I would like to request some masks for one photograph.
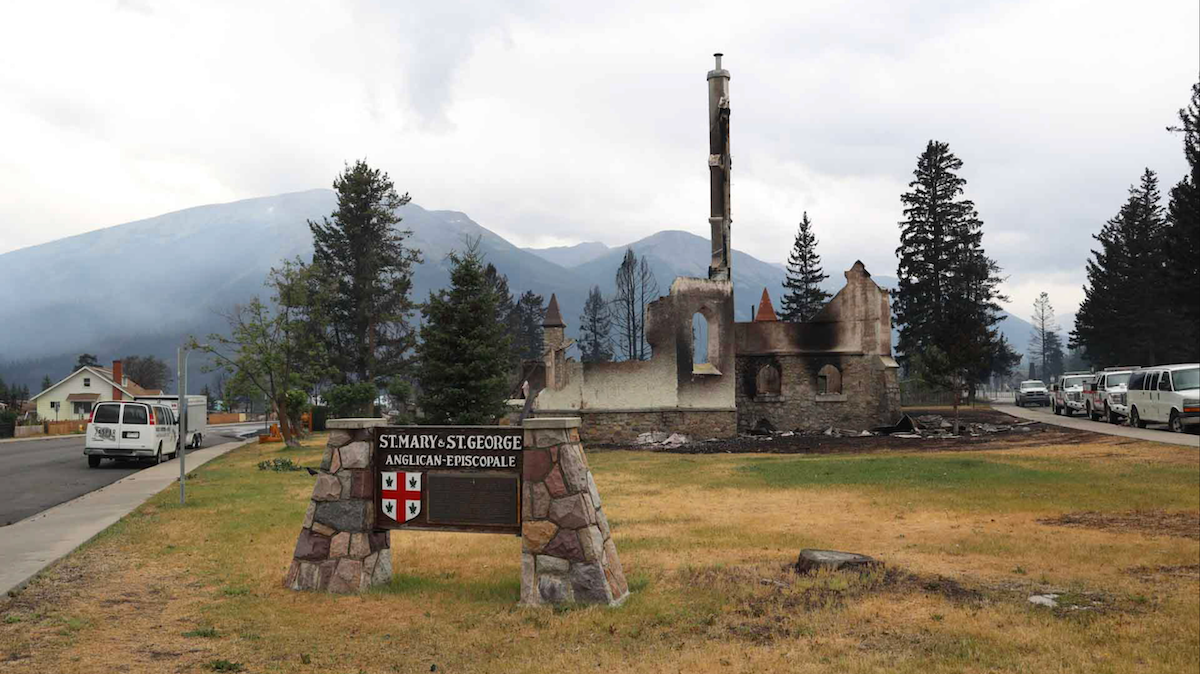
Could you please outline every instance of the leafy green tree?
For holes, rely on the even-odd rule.
[[[270,271],[267,284],[274,291],[271,304],[264,303],[256,296],[246,305],[237,305],[225,316],[230,325],[230,335],[210,334],[206,345],[202,345],[192,338],[188,347],[208,353],[214,363],[206,368],[224,371],[233,377],[226,390],[254,391],[264,396],[276,413],[283,438],[288,446],[299,446],[298,437],[290,422],[288,390],[307,387],[313,380],[328,374],[320,325],[314,326],[312,308],[325,305],[323,299],[312,295],[313,289],[321,287],[311,277],[321,271],[298,261],[285,261],[283,265]]]
[[[1173,310],[1170,294],[1156,280],[1164,279],[1166,272],[1166,222],[1158,190],[1156,173],[1146,168],[1139,183],[1130,188],[1128,199],[1114,218],[1110,219],[1094,237],[1100,244],[1087,264],[1087,283],[1070,341],[1071,348],[1083,347],[1087,360],[1098,363],[1124,363],[1152,365],[1171,360],[1172,347],[1182,326],[1178,322],[1179,313]]]
[[[900,334],[898,348],[905,358],[923,356],[924,375],[932,383],[955,383],[955,406],[963,387],[974,388],[991,364],[1012,360],[1011,349],[995,327],[1003,316],[999,303],[1008,299],[999,293],[999,267],[982,249],[982,223],[972,201],[962,198],[966,181],[956,174],[963,164],[949,149],[946,143],[931,140],[918,160],[909,192],[902,195],[905,218],[901,223],[901,245],[897,248],[899,285],[894,307]]]
[[[827,303],[832,295],[821,288],[821,283],[830,277],[823,272],[819,255],[816,251],[817,241],[808,213],[804,211],[788,261],[780,319],[789,322],[801,322],[811,320]]]
[[[327,350],[336,368],[335,382],[385,381],[407,369],[416,334],[408,323],[415,308],[409,296],[412,285],[413,265],[421,262],[420,251],[405,246],[411,230],[397,229],[401,219],[395,212],[410,201],[409,195],[398,195],[388,175],[359,160],[342,172],[332,183],[337,195],[337,209],[320,223],[308,221],[314,245],[313,265],[321,269],[318,279],[326,285],[328,325],[324,333]]]
[[[78,356],[77,360],[72,372],[76,371],[83,367],[90,366],[94,367],[99,365],[99,362],[97,358],[94,354],[84,353]]]
[[[139,356],[131,355],[122,358],[122,366],[123,372],[130,380],[147,389],[157,389],[166,391],[174,379],[171,369],[166,362],[152,355]]]
[[[599,286],[593,286],[585,303],[581,319],[579,345],[582,362],[607,362],[612,360],[613,356],[612,340],[610,335],[612,324],[610,305],[602,296]]]
[[[374,401],[378,395],[378,389],[370,382],[357,382],[357,383],[334,386],[325,393],[332,415],[339,418],[371,416]]]
[[[477,239],[468,243],[465,251],[451,253],[451,286],[431,294],[422,309],[424,319],[418,351],[418,377],[420,385],[420,404],[426,424],[488,424],[504,414],[508,389],[507,375],[511,350],[510,337],[504,325],[498,321],[497,296],[494,287],[486,277]]]

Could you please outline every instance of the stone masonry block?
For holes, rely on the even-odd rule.
[[[334,501],[340,499],[342,492],[341,482],[333,475],[323,473],[318,475],[313,491],[312,496],[312,501]]]
[[[555,466],[546,477],[545,484],[551,496],[556,498],[564,496],[568,493],[562,474],[559,469],[559,466]]]
[[[337,534],[332,537],[330,546],[329,555],[330,558],[338,558],[347,556],[349,549],[351,534],[347,532],[343,532]]]
[[[523,481],[532,482],[538,482],[545,479],[552,466],[551,456],[547,450],[528,449],[523,451],[522,462]]]
[[[351,434],[343,430],[334,430],[329,433],[327,443],[327,447],[332,448],[337,448],[349,443],[351,440]]]
[[[528,606],[535,605],[540,603],[540,599],[536,577],[534,555],[526,552],[522,553],[521,564],[521,593],[520,604]]]
[[[330,526],[339,531],[360,532],[369,530],[371,526],[368,510],[371,503],[366,501],[349,500],[318,503],[314,517],[314,521]]]
[[[538,574],[547,574],[566,575],[570,569],[570,562],[561,558],[545,555],[537,555],[536,560],[536,569]]]
[[[330,537],[334,536],[338,532],[334,528],[319,522],[313,522],[312,527],[311,527],[313,531],[322,535]]]
[[[385,530],[372,531],[369,535],[369,540],[370,548],[372,552],[390,548],[390,532]]]
[[[594,513],[584,494],[576,494],[560,499],[554,499],[550,506],[549,519],[562,528],[571,529],[577,529],[588,526],[594,522]]]
[[[542,483],[534,483],[529,487],[530,497],[530,516],[534,519],[544,519],[548,517],[551,500],[550,492],[546,485]]]
[[[563,558],[572,561],[584,561],[583,551],[576,532],[571,530],[560,529],[554,537],[540,550],[545,554]]]
[[[587,477],[587,488],[593,507],[600,508],[602,504],[598,490],[592,472],[588,470]]]
[[[585,560],[592,562],[600,562],[604,553],[604,539],[597,525],[592,525],[577,531]]]
[[[371,553],[367,533],[354,533],[351,537],[349,549],[349,557],[356,559],[363,559]]]
[[[350,473],[351,477],[351,487],[349,491],[349,498],[360,499],[370,499],[373,494],[373,477],[368,470],[354,470],[342,471]]]
[[[348,593],[358,591],[361,581],[361,575],[363,566],[361,561],[348,558],[343,558],[338,561],[334,574],[329,582],[328,591],[336,593]]]
[[[371,585],[380,585],[387,584],[392,579],[392,557],[390,548],[384,548],[379,552],[375,566],[372,572],[371,581]]]
[[[302,526],[304,528],[311,528],[313,522],[313,518],[315,511],[315,503],[310,501],[310,503],[306,511],[305,517]]]
[[[535,439],[537,447],[548,447],[561,444],[567,442],[567,435],[564,429],[543,429],[534,431]]]
[[[556,576],[540,576],[538,579],[538,591],[541,601],[546,603],[557,604],[567,603],[573,601],[572,587],[570,583],[567,579]]]
[[[560,448],[560,458],[558,466],[562,471],[568,491],[572,493],[576,493],[588,490],[587,475],[587,469],[583,461],[581,449],[576,446],[568,445]]]
[[[614,598],[600,563],[571,564],[570,578],[575,601],[590,603],[610,603]]]
[[[527,551],[532,552],[539,552],[547,543],[551,541],[558,531],[558,527],[551,521],[541,521],[523,522],[522,529],[523,544]]]
[[[353,468],[364,469],[368,467],[370,458],[370,443],[365,441],[356,441],[344,446],[340,450],[341,463],[343,468]]]
[[[303,529],[297,541],[293,556],[297,559],[312,561],[317,561],[327,559],[329,555],[330,545],[330,538],[315,533],[308,529]]]

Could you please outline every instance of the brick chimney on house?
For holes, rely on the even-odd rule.
[[[123,385],[123,377],[122,360],[114,360],[112,364],[113,380],[116,385]],[[122,400],[122,391],[114,384],[112,392],[114,400]]]

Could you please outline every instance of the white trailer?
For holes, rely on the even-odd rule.
[[[207,431],[207,397],[203,395],[187,395],[188,408],[187,413],[187,433],[179,432],[180,439],[186,438],[188,448],[198,448],[202,442],[203,436]],[[177,395],[159,395],[155,396],[141,396],[135,397],[135,401],[157,401],[170,406],[177,419],[179,418],[179,399]]]

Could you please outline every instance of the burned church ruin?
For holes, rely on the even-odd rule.
[[[667,294],[647,306],[646,338],[653,352],[649,361],[581,363],[565,356],[573,342],[565,337],[565,324],[553,298],[544,324],[544,385],[533,400],[533,416],[580,416],[582,438],[589,443],[629,443],[645,432],[676,432],[698,439],[727,438],[760,426],[779,429],[868,428],[894,422],[899,415],[898,366],[891,356],[889,294],[874,283],[860,261],[845,273],[846,285],[811,322],[791,323],[778,321],[765,291],[754,321],[735,324],[731,268],[730,133],[729,72],[721,67],[721,54],[716,54],[716,67],[707,74],[708,85],[711,257],[707,278],[675,278]],[[692,324],[697,313],[707,324],[707,343],[692,344]],[[704,349],[708,362],[696,363],[696,349]]]

